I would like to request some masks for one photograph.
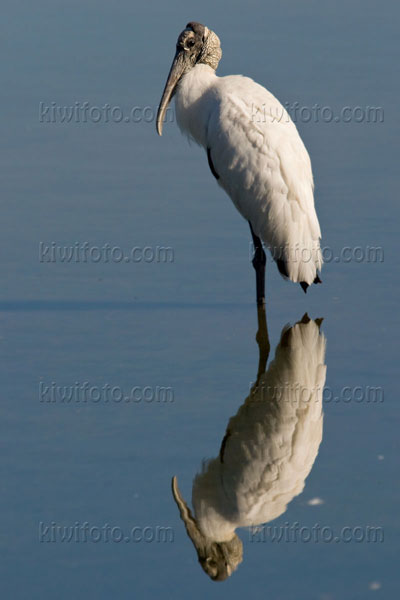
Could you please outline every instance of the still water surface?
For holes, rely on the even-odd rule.
[[[2,354],[2,392],[1,598],[219,598],[266,597],[276,600],[362,600],[375,597],[390,599],[397,597],[395,560],[399,530],[397,362],[395,355],[399,289],[395,224],[398,213],[397,98],[400,86],[392,68],[398,42],[398,5],[393,2],[282,3],[273,7],[256,2],[223,4],[160,3],[48,2],[5,4],[1,26],[3,38],[1,144],[2,205],[0,327]],[[154,122],[90,122],[51,122],[44,106],[109,105],[128,113],[132,107],[156,109],[172,58],[177,35],[189,20],[204,22],[220,35],[223,53],[219,74],[245,73],[272,90],[283,103],[327,107],[339,116],[343,107],[383,107],[384,119],[378,122],[296,121],[311,156],[316,184],[316,202],[325,245],[338,258],[344,248],[382,248],[380,260],[327,260],[322,273],[323,284],[303,294],[298,286],[285,284],[270,261],[267,265],[267,321],[271,349],[267,372],[279,347],[283,327],[297,323],[307,311],[311,319],[323,318],[319,340],[326,340],[326,372],[323,425],[318,413],[301,427],[310,434],[310,455],[296,463],[297,492],[288,491],[288,507],[271,522],[283,536],[280,541],[239,526],[236,531],[243,544],[243,561],[224,583],[214,583],[203,573],[171,493],[171,477],[177,475],[182,496],[190,506],[193,480],[204,459],[218,457],[229,420],[247,399],[259,367],[255,286],[248,227],[210,176],[204,153],[181,138],[175,123],[166,123],[162,139],[156,136]],[[48,261],[52,243],[62,246],[84,245],[137,250],[135,261]],[[283,352],[297,352],[301,373],[314,359],[315,345],[295,346],[286,340]],[[308,532],[314,527],[330,532],[339,541],[292,540],[296,526]],[[383,529],[384,541],[359,541],[369,526]],[[172,249],[173,260],[147,260],[159,247]],[[234,466],[239,483],[250,476],[241,463]],[[271,475],[271,459],[263,455],[257,465]],[[343,527],[356,533],[352,540],[342,540]],[[308,474],[303,492],[300,469]],[[260,423],[268,410],[251,421]]]

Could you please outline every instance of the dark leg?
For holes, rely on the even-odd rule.
[[[265,304],[257,306],[258,328],[256,336],[256,340],[259,347],[259,359],[257,377],[256,385],[258,385],[260,378],[266,371],[266,366],[268,359],[270,351],[270,346],[267,325],[266,315],[265,308]]]
[[[250,222],[249,223],[254,245],[255,250],[254,257],[252,261],[253,266],[256,272],[257,305],[262,307],[265,303],[265,273],[266,257],[265,253],[263,249],[261,240],[255,235]]]
[[[251,392],[246,402],[252,402],[253,395],[259,387],[261,377],[265,372],[270,350],[270,346],[267,325],[265,306],[264,304],[257,306],[258,331],[257,329],[256,339],[259,350],[259,356],[256,382],[252,385]],[[224,453],[227,442],[232,433],[228,425],[225,435],[222,441],[219,454],[220,462],[224,463]],[[257,396],[258,400],[259,402],[259,396]]]

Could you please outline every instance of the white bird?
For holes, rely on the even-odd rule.
[[[160,103],[157,116],[157,132],[162,135],[163,119],[170,100],[175,95],[176,114],[178,125],[183,132],[206,150],[210,168],[219,185],[225,190],[242,216],[249,222],[255,249],[253,264],[256,271],[257,301],[260,306],[265,300],[265,255],[262,242],[268,247],[282,276],[300,284],[305,292],[310,284],[321,282],[318,273],[322,266],[320,243],[321,232],[314,205],[312,172],[310,158],[294,124],[285,109],[271,93],[251,79],[240,75],[218,77],[215,72],[222,55],[219,37],[202,24],[190,22],[179,36],[175,55]]]
[[[322,436],[323,415],[322,410],[322,394],[326,376],[325,355],[325,337],[320,332],[320,320],[313,321],[306,316],[291,328],[284,327],[275,355],[267,371],[263,372],[267,356],[249,396],[228,424],[218,457],[208,461],[194,479],[192,491],[193,516],[179,492],[175,476],[172,483],[173,494],[188,534],[194,545],[203,569],[214,580],[226,579],[235,570],[242,559],[242,544],[234,529],[238,527],[254,527],[277,518],[285,511],[289,502],[303,490],[305,480],[310,472],[317,455]],[[264,361],[260,353],[260,365]]]

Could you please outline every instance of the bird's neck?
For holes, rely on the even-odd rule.
[[[175,97],[176,115],[178,124],[182,132],[187,135],[199,144],[206,148],[206,132],[207,125],[212,108],[212,97],[215,84],[218,79],[214,71],[210,66],[203,64],[198,64],[186,74],[182,78],[179,83]]]
[[[210,461],[204,471],[196,476],[193,483],[192,498],[192,502],[196,520],[201,531],[208,539],[220,542],[232,540],[237,525],[235,522],[235,511],[226,495],[222,485],[221,468],[221,463],[219,458]]]

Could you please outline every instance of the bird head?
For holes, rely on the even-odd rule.
[[[172,479],[172,492],[188,535],[192,542],[197,552],[199,563],[207,575],[214,581],[222,581],[228,578],[236,569],[242,560],[243,554],[243,546],[241,540],[235,533],[229,541],[219,542],[213,540],[202,533],[196,521],[181,494],[179,490],[176,477]]]
[[[157,131],[161,136],[164,115],[170,101],[182,76],[188,72],[197,64],[205,64],[216,70],[222,55],[219,38],[215,33],[202,24],[195,22],[190,22],[178,37],[175,55],[158,109],[157,120]]]

